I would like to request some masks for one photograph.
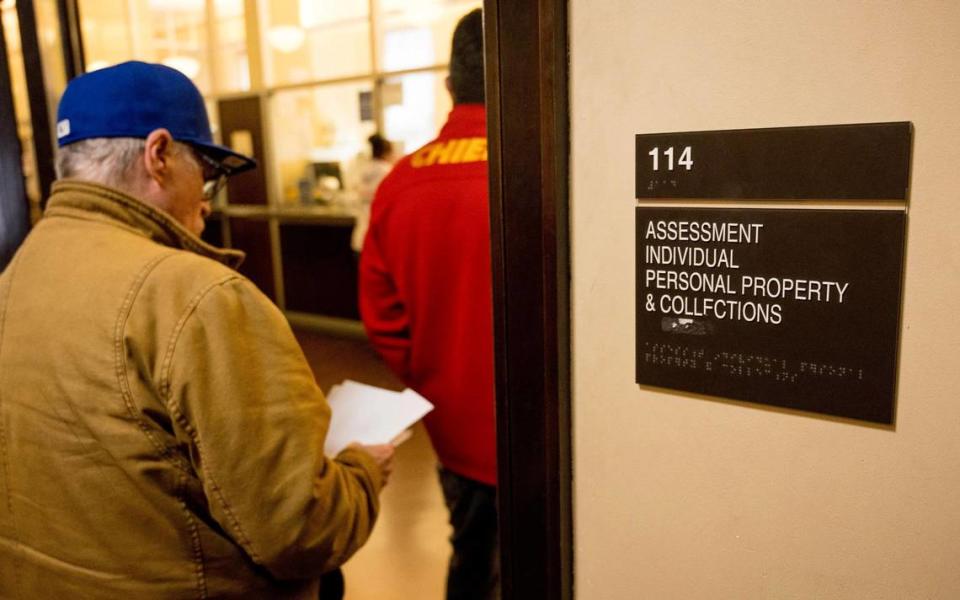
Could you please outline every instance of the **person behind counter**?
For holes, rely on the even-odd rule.
[[[435,409],[423,420],[441,464],[439,478],[450,514],[452,551],[447,580],[447,600],[488,600],[499,596],[498,531],[497,526],[492,299],[486,122],[484,102],[484,69],[482,13],[479,8],[463,17],[454,30],[448,84],[455,105],[436,139],[399,162],[379,187],[372,208],[370,227],[360,261],[360,312],[370,340],[393,371],[409,386],[434,403]]]
[[[369,222],[370,209],[374,196],[379,185],[392,168],[395,160],[394,151],[392,143],[377,132],[368,138],[371,149],[371,158],[359,164],[356,183],[357,203],[355,214],[356,221],[351,238],[351,247],[356,254],[361,253]]]
[[[379,509],[378,495],[392,469],[393,446],[352,446],[331,460],[322,454],[331,412],[281,311],[234,269],[243,254],[211,247],[199,239],[210,202],[226,177],[256,166],[253,160],[213,143],[202,96],[186,76],[163,65],[129,62],[81,76],[69,84],[59,105],[57,181],[44,215],[0,278],[0,447],[5,469],[0,473],[0,598],[230,598],[317,599],[320,575],[346,561],[369,537]]]

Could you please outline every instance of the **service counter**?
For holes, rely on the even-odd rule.
[[[349,208],[335,205],[275,207],[246,205],[217,208],[208,220],[203,238],[212,244],[244,251],[248,257],[238,270],[250,279],[285,312],[289,320],[297,325],[336,331],[351,335],[362,335],[357,302],[357,265],[350,241],[355,219]]]

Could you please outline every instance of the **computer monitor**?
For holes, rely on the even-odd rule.
[[[319,182],[323,177],[335,177],[338,183],[337,189],[343,189],[343,178],[339,162],[314,162],[312,165],[313,172],[312,174],[315,182]]]

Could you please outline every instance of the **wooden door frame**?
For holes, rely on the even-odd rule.
[[[493,274],[502,586],[504,599],[566,599],[573,598],[572,485],[570,389],[568,187],[569,137],[567,3],[562,0],[513,1],[488,0],[484,2]]]

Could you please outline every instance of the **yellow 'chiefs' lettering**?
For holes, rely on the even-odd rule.
[[[487,161],[487,139],[480,137],[462,138],[431,143],[414,153],[411,159],[411,167],[418,168],[440,164],[456,164]]]

